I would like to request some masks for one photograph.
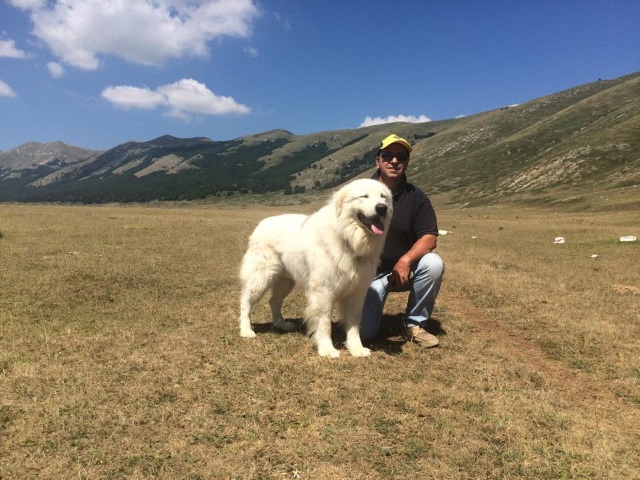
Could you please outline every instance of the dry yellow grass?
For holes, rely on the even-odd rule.
[[[439,249],[448,266],[433,328],[442,337],[440,349],[424,351],[404,343],[390,327],[388,340],[379,341],[371,359],[354,359],[345,354],[335,362],[315,356],[311,343],[302,333],[278,334],[269,327],[265,303],[255,312],[258,336],[254,341],[238,337],[236,271],[250,231],[262,216],[309,207],[205,207],[161,208],[116,206],[88,207],[0,205],[0,478],[384,479],[395,478],[475,479],[480,478],[640,478],[638,443],[640,301],[639,244],[619,244],[619,235],[640,235],[640,221],[634,213],[556,215],[542,210],[489,209],[439,210],[440,226],[454,233],[441,237]],[[287,317],[299,320],[305,302],[297,291],[285,307]],[[404,297],[394,294],[387,307],[391,319],[402,311]],[[567,238],[565,245],[553,245],[556,235]]]

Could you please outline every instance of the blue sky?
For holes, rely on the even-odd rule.
[[[431,1],[329,0],[0,0],[0,150],[7,150],[30,141],[45,142],[60,140],[72,145],[94,149],[107,149],[130,140],[146,141],[167,133],[179,137],[205,136],[215,140],[226,140],[281,127],[299,135],[397,120],[422,121],[447,119],[520,103],[578,85],[640,71],[640,2],[636,0],[597,1],[589,0]]]

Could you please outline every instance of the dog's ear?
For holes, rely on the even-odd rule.
[[[342,188],[336,192],[333,196],[333,203],[335,207],[336,211],[336,217],[340,217],[347,195],[346,189]]]

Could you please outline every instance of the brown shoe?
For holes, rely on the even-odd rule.
[[[419,326],[415,325],[417,326],[407,327],[406,331],[408,339],[420,347],[429,348],[435,347],[439,345],[439,341],[437,337],[429,333]]]

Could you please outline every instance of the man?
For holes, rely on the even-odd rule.
[[[378,168],[373,178],[385,184],[393,194],[394,212],[381,259],[381,264],[375,277],[368,290],[364,306],[361,327],[361,339],[366,342],[374,338],[380,330],[384,305],[389,291],[410,291],[404,320],[407,339],[422,347],[436,347],[439,343],[438,338],[428,332],[423,328],[432,313],[442,280],[444,271],[444,264],[441,258],[432,251],[436,249],[438,231],[436,215],[430,201],[422,191],[407,182],[406,173],[412,148],[406,140],[393,134],[381,141],[376,157],[376,164]]]

